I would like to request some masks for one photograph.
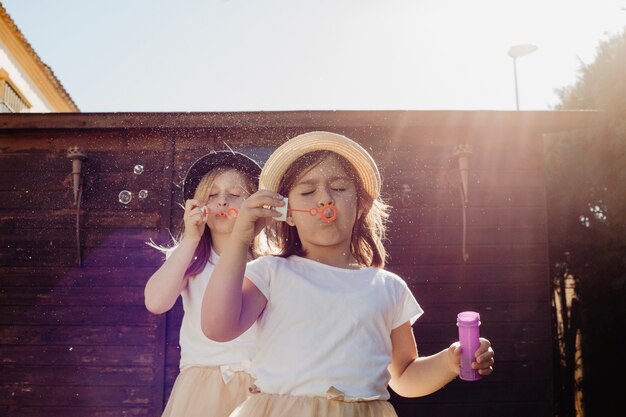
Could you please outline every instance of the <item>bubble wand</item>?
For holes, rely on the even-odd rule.
[[[302,212],[307,213],[312,216],[319,216],[325,223],[330,223],[336,220],[338,216],[338,212],[337,207],[331,204],[327,204],[320,207],[315,207],[308,209],[302,209],[288,208],[288,198],[283,198],[284,204],[282,207],[274,207],[275,210],[281,213],[281,216],[277,217],[276,220],[281,221],[285,221],[287,217],[287,212]]]
[[[208,217],[209,214],[217,214],[217,215],[222,217],[226,217],[230,219],[235,218],[238,216],[238,211],[235,207],[231,207],[225,210],[217,210],[219,211],[209,209],[207,206],[202,206],[201,209],[204,218]]]
[[[334,205],[328,204],[318,208],[311,208],[307,210],[297,209],[288,209],[287,212],[303,212],[308,213],[312,216],[316,216],[319,215],[322,220],[327,223],[330,223],[337,219],[338,213],[337,209]]]
[[[287,220],[287,213],[296,211],[302,213],[308,213],[312,216],[320,216],[320,219],[327,223],[331,223],[337,220],[337,216],[339,213],[334,205],[330,204],[325,204],[321,207],[311,207],[310,209],[306,210],[291,208],[287,208],[289,200],[286,196],[283,200],[286,203],[281,207],[271,207],[268,205],[262,206],[265,208],[272,208],[281,214],[273,219],[283,222]],[[238,212],[236,208],[230,207],[225,215],[229,218],[237,217]],[[202,212],[206,218],[208,209],[205,205],[202,209]],[[221,216],[222,216],[224,212],[214,212]]]

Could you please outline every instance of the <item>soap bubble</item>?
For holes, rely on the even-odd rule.
[[[143,173],[144,172],[144,168],[143,165],[138,164],[134,166],[134,168],[133,172],[137,175],[139,175]]]
[[[143,189],[139,191],[138,196],[140,200],[143,200],[147,198],[148,196],[148,190]]]
[[[132,198],[132,194],[131,192],[127,190],[124,190],[119,193],[118,198],[119,202],[123,204],[127,204],[131,202]]]

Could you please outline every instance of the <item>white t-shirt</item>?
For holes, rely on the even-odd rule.
[[[255,384],[263,393],[326,397],[332,387],[345,395],[345,400],[366,399],[389,399],[387,388],[390,378],[387,368],[391,360],[391,331],[407,321],[414,322],[423,312],[404,281],[393,273],[377,268],[350,270],[330,266],[297,256],[286,258],[267,256],[253,261],[246,267],[246,277],[254,283],[267,299],[266,307],[257,321],[257,337],[258,351],[252,363],[251,374],[257,379]]]
[[[219,366],[230,365],[230,369],[234,371],[247,369],[256,349],[255,340],[256,325],[254,325],[242,335],[232,341],[223,343],[212,341],[205,336],[201,329],[201,309],[203,296],[213,270],[219,258],[215,252],[211,251],[210,259],[201,273],[189,278],[187,287],[181,292],[184,312],[180,332],[180,341],[181,351],[180,370],[192,366]],[[222,372],[226,378],[227,369],[223,368]]]

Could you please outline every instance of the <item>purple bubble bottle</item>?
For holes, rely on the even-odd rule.
[[[475,353],[480,346],[479,336],[480,316],[478,312],[466,311],[457,314],[457,323],[459,334],[459,339],[461,346],[460,379],[467,381],[475,381],[481,379],[478,370],[472,369],[471,364],[476,361]]]

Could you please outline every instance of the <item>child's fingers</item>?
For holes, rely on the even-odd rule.
[[[472,363],[472,369],[478,369],[481,375],[489,375],[493,370],[493,366],[495,362],[493,349],[489,348],[488,351],[481,354],[477,356],[476,361]]]
[[[490,350],[491,349],[491,345],[490,341],[484,338],[480,338],[479,341],[480,341],[480,345],[479,347],[474,354],[475,358]]]
[[[489,366],[491,367],[483,368],[478,368],[478,373],[481,375],[485,376],[490,375],[493,371],[493,367]]]
[[[280,216],[280,212],[279,212],[274,208],[284,206],[285,202],[281,199],[277,199],[275,195],[257,195],[253,198],[251,198],[246,201],[245,205],[248,210],[254,211],[255,215],[259,217],[273,217]]]
[[[495,357],[493,350],[490,348],[487,352],[483,353],[477,357],[476,361],[479,365],[488,364],[489,366],[493,364],[494,362],[494,355]]]
[[[246,204],[250,207],[256,207],[266,205],[275,207],[284,205],[283,198],[279,194],[271,192],[266,190],[262,190],[254,194],[247,199],[246,200]]]
[[[459,368],[458,367],[460,363],[461,351],[461,347],[459,342],[455,342],[449,346],[448,351],[451,363],[453,364],[455,368]]]
[[[188,200],[186,204],[186,207],[184,215],[184,220],[186,224],[197,226],[206,222],[206,218],[208,214],[206,212],[202,207],[196,205],[194,201]]]
[[[192,210],[195,208],[202,206],[202,204],[199,200],[193,199],[187,199],[185,203],[185,211],[187,211],[187,212]]]
[[[281,216],[281,213],[270,206],[266,204],[265,206],[250,208],[246,211],[253,214],[255,218],[262,218],[267,219],[267,223],[271,225],[272,218]]]

